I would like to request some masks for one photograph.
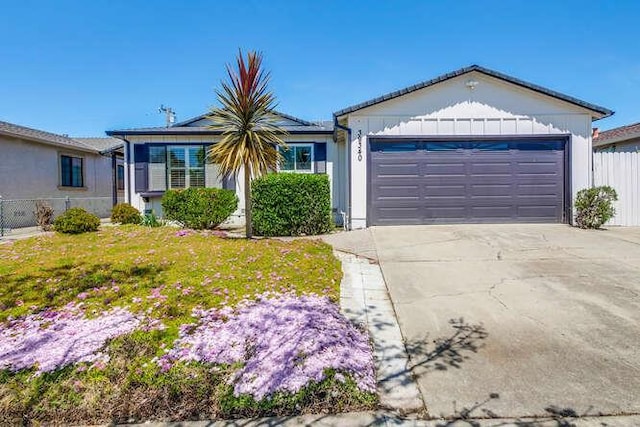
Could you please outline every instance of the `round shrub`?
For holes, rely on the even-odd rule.
[[[128,203],[119,203],[113,207],[111,214],[111,220],[113,223],[130,224],[138,224],[142,221],[142,217],[139,211]]]
[[[238,199],[234,191],[230,190],[213,188],[189,188],[182,190],[170,190],[166,192],[162,199],[163,215],[166,219],[177,221],[185,227],[195,229],[212,229],[218,226],[223,222],[237,209]]]
[[[324,174],[307,174],[279,173],[266,175],[253,181],[251,190],[253,226],[255,233],[264,236],[279,236],[312,235],[327,233],[333,228],[331,209],[330,188],[328,176]]]
[[[608,186],[602,186],[580,190],[577,194],[575,205],[577,212],[576,219],[576,225],[581,228],[597,229],[615,216],[615,209],[612,203],[618,200],[617,194],[615,190]]]
[[[70,234],[78,234],[88,232],[97,231],[100,224],[100,219],[96,216],[88,212],[81,208],[76,207],[68,210],[63,214],[56,218],[53,224],[54,226],[54,230],[61,233]]]

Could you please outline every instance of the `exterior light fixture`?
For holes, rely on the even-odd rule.
[[[470,90],[474,90],[475,88],[479,83],[478,81],[474,80],[468,80],[465,84]]]

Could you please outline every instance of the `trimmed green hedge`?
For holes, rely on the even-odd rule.
[[[198,229],[213,229],[223,222],[237,209],[238,199],[234,191],[230,190],[213,188],[190,188],[182,190],[170,190],[165,193],[162,199],[163,216],[167,219],[177,221],[187,228]]]
[[[253,181],[251,190],[252,204],[253,230],[256,234],[266,236],[280,236],[313,235],[329,232],[333,226],[331,211],[330,188],[328,176],[324,174],[309,174],[280,173],[266,175]]]
[[[68,234],[81,234],[81,233],[97,231],[100,224],[100,220],[97,216],[90,213],[79,207],[75,207],[68,210],[63,214],[56,218],[53,224],[54,230],[57,232]]]

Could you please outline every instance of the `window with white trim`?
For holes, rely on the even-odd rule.
[[[288,172],[313,173],[313,144],[287,144],[289,148],[288,149],[280,148],[280,151],[283,157],[279,166],[279,171]]]
[[[167,153],[168,165],[167,163],[169,188],[172,189],[177,189],[193,187],[205,187],[205,162],[206,152],[204,146],[168,146]]]

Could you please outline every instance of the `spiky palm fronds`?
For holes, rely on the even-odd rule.
[[[221,83],[222,89],[215,92],[222,107],[212,109],[209,116],[212,123],[211,127],[222,132],[222,139],[209,150],[210,161],[219,164],[222,174],[238,173],[242,167],[248,167],[251,176],[255,177],[276,169],[281,157],[276,147],[285,145],[282,136],[287,132],[276,124],[277,117],[274,113],[276,102],[273,93],[268,90],[269,74],[262,69],[262,54],[250,51],[245,59],[240,51],[237,60],[237,70],[228,65],[227,70],[229,81]]]
[[[268,90],[270,75],[262,69],[262,54],[248,51],[246,60],[240,50],[237,59],[237,70],[227,65],[228,80],[221,83],[222,89],[215,92],[221,105],[219,108],[213,108],[208,116],[212,123],[210,127],[222,133],[220,142],[213,145],[208,154],[209,160],[219,165],[221,174],[225,175],[238,173],[244,168],[245,217],[247,237],[251,237],[251,214],[250,185],[251,179],[276,169],[281,158],[277,146],[287,147],[282,138],[287,132],[277,124],[277,117],[274,113],[276,102],[273,93]]]

